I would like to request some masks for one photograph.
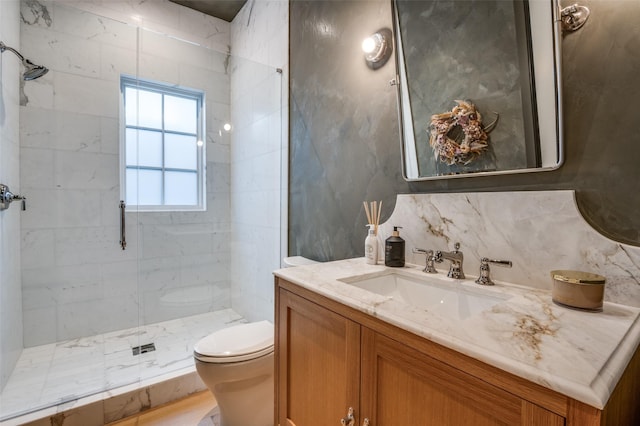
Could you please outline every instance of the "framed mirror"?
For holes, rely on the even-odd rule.
[[[396,80],[403,158],[403,176],[411,181],[554,170],[563,163],[560,54],[561,35],[557,0],[392,0],[397,74]]]

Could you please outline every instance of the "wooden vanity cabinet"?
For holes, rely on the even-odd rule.
[[[638,389],[639,356],[629,366],[635,365],[635,378],[628,378],[621,405],[615,410],[601,411],[434,343],[284,280],[276,278],[276,426],[321,426],[341,425],[340,420],[346,416],[350,407],[354,410],[354,426],[363,426],[367,418],[370,426],[430,425],[447,426],[471,425],[475,426],[492,425],[559,426],[636,425],[638,408],[630,410],[625,404],[638,403],[638,393],[626,393]]]
[[[278,318],[276,328],[277,349],[276,362],[276,401],[278,417],[276,424],[285,425],[294,424],[298,426],[310,425],[327,425],[340,424],[339,420],[347,414],[348,407],[353,406],[356,410],[359,397],[360,363],[360,327],[357,323],[287,291],[283,290],[278,293]]]
[[[564,419],[560,416],[526,401],[512,394],[406,346],[379,333],[363,328],[362,335],[362,346],[361,415],[371,417],[371,425],[472,425],[476,426],[503,425],[564,425]]]

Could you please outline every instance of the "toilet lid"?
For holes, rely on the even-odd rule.
[[[204,362],[219,363],[224,363],[244,361],[254,359],[268,354],[274,351],[274,327],[272,323],[268,321],[256,322],[229,327],[215,332],[205,337],[196,343],[194,347],[194,356],[199,360]]]

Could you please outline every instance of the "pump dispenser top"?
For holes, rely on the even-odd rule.
[[[385,244],[385,265],[391,267],[404,267],[405,263],[405,241],[399,235],[398,229],[403,227],[395,226],[393,228],[392,236],[386,239]]]

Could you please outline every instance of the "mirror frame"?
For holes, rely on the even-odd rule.
[[[404,120],[403,101],[402,91],[407,86],[406,75],[400,72],[402,65],[400,60],[403,50],[402,41],[398,27],[399,19],[395,0],[391,0],[396,66],[396,77],[391,83],[396,86],[396,91],[402,162],[402,176],[408,182],[525,173],[550,171],[559,169],[564,162],[564,148],[562,114],[561,48],[562,34],[558,0],[528,0],[533,64],[536,93],[537,117],[542,164],[540,167],[463,173],[426,176],[419,176],[415,139],[407,140]],[[413,123],[411,123],[409,132],[413,133]],[[556,161],[544,161],[549,158]]]

